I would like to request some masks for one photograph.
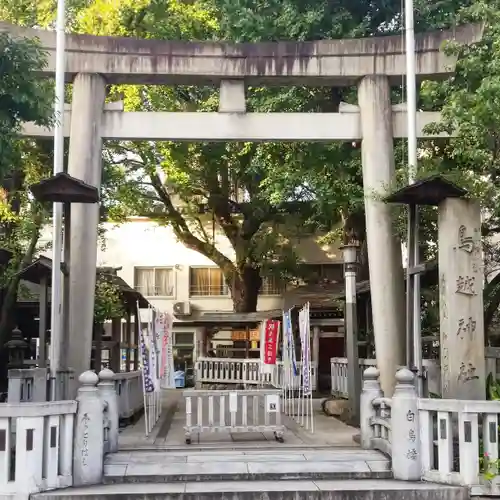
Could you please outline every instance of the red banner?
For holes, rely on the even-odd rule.
[[[263,360],[264,364],[269,365],[275,365],[277,356],[277,347],[279,327],[280,322],[276,320],[267,320],[265,325],[264,338],[264,353]]]

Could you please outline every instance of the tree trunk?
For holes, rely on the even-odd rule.
[[[233,304],[233,311],[242,313],[255,312],[257,308],[258,297],[262,282],[260,275],[260,268],[246,265],[235,276],[231,288]]]

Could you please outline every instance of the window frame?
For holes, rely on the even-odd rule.
[[[194,266],[189,266],[189,281],[188,285],[189,289],[189,297],[194,299],[205,298],[226,298],[230,297],[230,291],[223,274],[221,269],[217,266],[210,266],[196,265]],[[205,294],[192,294],[192,271],[195,270],[206,270],[204,269],[217,270],[221,273],[223,285],[223,293],[218,295],[212,294],[207,295]],[[209,287],[211,286],[209,283]]]
[[[332,280],[324,275],[328,274],[328,269],[335,270],[336,273],[339,273],[339,283],[343,278],[343,264],[339,262],[330,262],[326,263],[303,264],[305,265],[307,274],[315,273],[315,269],[319,269],[319,274],[318,278],[319,282],[326,280]],[[310,278],[303,281],[307,284],[311,283]]]
[[[134,266],[134,289],[140,293],[146,298],[162,298],[175,299],[176,295],[176,281],[175,266]],[[171,272],[172,280],[172,295],[166,295],[160,294],[156,295],[147,295],[143,293],[143,291],[138,288],[137,279],[137,271],[152,270],[154,271],[155,293],[157,288],[156,283],[156,270],[166,270]]]
[[[266,280],[272,279],[278,281],[273,284],[279,287],[279,283],[280,279],[275,276],[266,276],[262,278],[262,281],[261,288],[259,294],[259,295],[268,297],[272,297],[281,296],[286,290],[286,284],[284,283],[281,284],[281,288],[277,288],[276,291],[267,291],[265,290],[265,286]]]

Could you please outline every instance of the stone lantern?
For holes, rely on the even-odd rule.
[[[8,350],[9,361],[8,365],[9,369],[22,369],[24,366],[24,360],[25,354],[28,349],[28,344],[24,340],[21,331],[16,327],[12,332],[11,339],[4,345]]]

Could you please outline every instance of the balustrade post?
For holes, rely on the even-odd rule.
[[[99,393],[102,401],[107,403],[107,415],[109,422],[108,440],[109,444],[109,452],[112,453],[118,451],[119,418],[118,398],[115,385],[114,374],[112,370],[105,368],[99,372],[99,377],[100,381],[98,385]]]
[[[73,454],[73,478],[74,486],[101,484],[103,476],[103,457],[104,439],[103,420],[104,406],[96,386],[99,380],[98,376],[93,371],[86,371],[79,376],[80,386],[77,397],[78,407],[75,426]]]
[[[371,420],[375,415],[375,410],[372,404],[373,400],[383,396],[379,380],[380,371],[375,367],[369,367],[364,371],[363,378],[363,385],[360,398],[360,419],[361,447],[364,449],[370,449],[371,447],[372,429],[370,424]]]
[[[194,376],[195,388],[197,389],[201,389],[202,385],[201,378],[202,380],[203,361],[197,360],[195,364],[195,371]]]
[[[421,451],[418,406],[418,398],[414,380],[414,374],[406,368],[402,368],[396,374],[396,388],[392,399],[391,420],[391,434],[393,479],[412,481],[420,481],[422,472],[421,463]]]

